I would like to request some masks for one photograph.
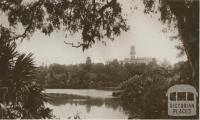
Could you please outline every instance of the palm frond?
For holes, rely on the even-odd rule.
[[[33,57],[32,58],[33,54],[31,53],[27,55],[26,54],[22,54],[18,56],[16,61],[15,64],[13,71],[13,77],[15,82],[17,81],[21,81],[23,83],[25,81],[34,79],[34,74],[36,70],[36,66],[35,68]]]

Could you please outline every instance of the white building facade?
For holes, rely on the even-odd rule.
[[[130,51],[130,58],[125,58],[122,62],[124,63],[135,64],[139,63],[137,64],[145,63],[143,64],[148,64],[157,60],[155,58],[143,57],[138,57],[134,56],[136,55],[135,47],[133,46],[131,46]]]

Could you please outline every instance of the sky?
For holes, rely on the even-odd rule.
[[[178,43],[178,41],[172,41],[168,38],[173,34],[171,33],[163,33],[162,31],[165,26],[158,19],[160,15],[155,15],[152,17],[149,15],[145,15],[143,12],[144,7],[142,3],[134,3],[138,6],[139,5],[138,9],[132,13],[130,9],[130,3],[121,1],[123,13],[126,13],[127,24],[130,26],[130,30],[128,32],[124,32],[118,37],[116,37],[114,41],[106,40],[107,41],[106,45],[97,42],[97,43],[87,50],[83,52],[81,48],[74,48],[69,45],[64,44],[64,41],[76,41],[81,38],[80,35],[69,36],[65,37],[65,32],[62,31],[54,32],[49,36],[46,36],[38,31],[34,33],[30,40],[25,40],[19,44],[17,48],[20,52],[27,53],[31,52],[35,54],[34,55],[35,61],[37,65],[46,64],[48,65],[53,63],[64,64],[77,64],[86,62],[86,57],[89,55],[94,63],[104,62],[115,59],[122,60],[130,57],[130,47],[134,44],[136,52],[136,57],[148,57],[155,58],[159,61],[166,59],[172,64],[187,58],[185,56],[181,58],[176,58],[179,52],[175,47]]]

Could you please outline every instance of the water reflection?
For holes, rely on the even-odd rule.
[[[67,118],[71,116],[72,117],[78,113],[81,118],[107,118],[123,119],[128,118],[129,114],[129,112],[127,112],[123,109],[119,100],[120,99],[108,97],[107,99],[106,97],[102,98],[98,97],[98,98],[86,96],[77,95],[67,94],[62,94],[50,93],[47,95],[51,96],[51,100],[49,103],[45,104],[52,109],[53,109],[53,114],[58,118]]]

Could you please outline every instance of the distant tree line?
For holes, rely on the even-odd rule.
[[[43,66],[45,65],[38,67],[39,71],[37,75],[38,79],[45,88],[75,88],[73,89],[82,88],[104,88],[102,89],[111,88],[116,88],[122,83],[132,77],[136,75],[141,75],[150,71],[156,68],[160,68],[167,70],[176,71],[169,65],[158,65],[156,61],[154,61],[149,64],[143,64],[123,63],[115,59],[106,63],[107,64],[99,63],[92,63],[92,61],[90,57],[88,57],[85,63],[73,65],[67,65],[55,64],[55,63],[48,66]]]
[[[47,88],[101,88],[112,87],[116,87],[122,82],[126,80],[131,76],[142,73],[144,70],[148,69],[148,65],[142,64],[134,64],[122,63],[115,59],[112,61],[107,62],[106,64],[100,63],[92,63],[91,59],[92,58],[88,57],[85,63],[81,64],[73,65],[68,65],[52,64],[48,66],[41,66],[39,67],[38,78],[41,83]]]

